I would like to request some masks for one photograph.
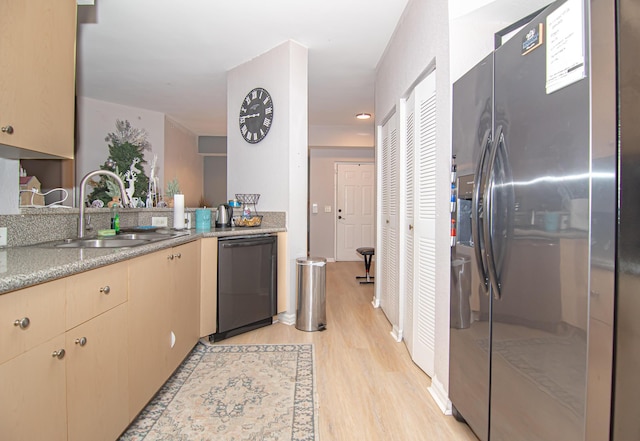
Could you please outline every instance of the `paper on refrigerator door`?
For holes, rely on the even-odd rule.
[[[546,77],[546,93],[550,94],[586,77],[585,62],[584,13],[582,0],[569,0],[547,17]]]

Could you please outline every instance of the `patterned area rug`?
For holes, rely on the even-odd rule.
[[[122,436],[120,441],[157,440],[185,441],[206,440],[243,441],[317,440],[317,412],[315,394],[313,348],[312,344],[290,345],[212,345],[199,342],[192,352]]]

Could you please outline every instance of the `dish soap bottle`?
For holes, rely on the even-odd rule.
[[[112,229],[117,233],[115,234],[119,233],[120,227],[120,219],[118,209],[118,204],[114,203],[111,208],[111,229]]]

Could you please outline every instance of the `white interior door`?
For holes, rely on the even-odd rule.
[[[414,268],[415,288],[413,309],[414,333],[412,358],[429,376],[433,377],[435,358],[435,266],[436,174],[436,87],[434,71],[418,84],[414,90],[416,123],[415,128],[415,173],[416,207],[414,227]]]
[[[381,171],[382,187],[381,228],[382,234],[381,249],[376,251],[379,257],[377,265],[382,266],[380,273],[380,306],[392,325],[392,334],[397,340],[400,333],[399,324],[399,244],[398,221],[399,198],[398,141],[397,117],[395,113],[382,127],[382,164]]]
[[[403,323],[402,336],[409,353],[413,355],[414,331],[414,243],[415,189],[415,110],[415,96],[413,92],[404,104],[403,120],[404,124],[402,128],[404,135],[403,161],[404,167],[403,180],[404,182],[402,211],[403,221],[400,226],[400,235],[403,239],[402,250],[403,272],[402,283],[399,290],[404,296],[404,300]]]
[[[374,209],[375,205],[374,194],[374,175],[375,171],[373,163],[356,163],[352,164],[336,163],[337,175],[336,218],[336,261],[354,261],[363,259],[355,250],[360,247],[374,247],[375,232],[374,227]]]

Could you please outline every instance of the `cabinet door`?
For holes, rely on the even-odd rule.
[[[170,302],[173,283],[172,270],[173,266],[173,249],[168,249],[134,259],[129,262],[129,317],[128,321],[129,355],[129,405],[130,419],[134,418],[167,379],[170,374],[168,358],[171,344],[170,329],[171,306]]]
[[[32,151],[25,158],[52,157],[73,158],[74,136],[75,70],[75,41],[77,5],[75,0],[62,0],[53,2],[49,0],[1,0],[0,5],[0,27],[1,31],[0,50],[0,128],[12,127],[12,134],[8,130],[0,131],[0,143]]]
[[[199,242],[192,242],[174,248],[173,252],[174,258],[174,288],[171,301],[171,330],[175,339],[175,343],[171,351],[170,366],[172,370],[178,367],[197,342],[199,337],[200,297],[200,247]]]
[[[57,335],[63,334],[65,329],[65,314],[64,309],[65,297],[65,280],[58,280],[0,295],[0,364],[44,342]]]
[[[66,334],[67,361],[68,441],[78,440],[109,441],[116,439],[129,423],[128,400],[128,351],[126,326],[127,320],[127,305],[123,304],[70,330]]]
[[[211,238],[205,238],[201,240],[201,259],[200,300],[200,336],[205,337],[216,332],[217,320],[217,263],[218,241],[216,237]]]
[[[0,389],[2,396],[0,400],[0,436],[3,440],[20,441],[46,440],[51,441],[65,440],[67,433],[66,397],[65,384],[65,357],[60,358],[51,356],[54,352],[64,348],[65,341],[64,334],[60,335],[30,350],[6,363],[0,365]]]
[[[277,313],[287,312],[288,308],[289,287],[288,278],[288,273],[287,269],[289,264],[287,253],[287,232],[279,232],[277,235],[277,251],[278,255],[277,282],[277,294],[278,298],[277,303]]]

